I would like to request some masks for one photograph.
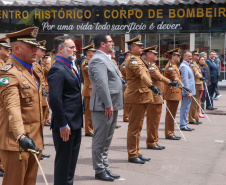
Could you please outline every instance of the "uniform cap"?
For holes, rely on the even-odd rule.
[[[49,52],[45,54],[44,57],[45,58],[51,57],[50,56],[51,52]]]
[[[131,51],[127,51],[122,54],[127,55],[130,53],[130,52]]]
[[[141,35],[138,35],[138,36],[130,40],[125,42],[126,43],[129,45],[134,44],[139,45],[143,45],[143,43],[141,43]]]
[[[30,27],[19,31],[7,34],[6,33],[6,37],[10,39],[10,42],[21,41],[26,43],[29,44],[37,46],[39,46],[39,44],[36,39],[38,33],[38,29],[40,28],[37,27]]]
[[[180,50],[180,48],[178,48],[168,51],[167,52],[168,54],[181,55]]]
[[[3,47],[11,48],[10,44],[9,43],[9,39],[6,37],[2,38],[0,40],[0,46],[5,46]]]
[[[94,49],[94,44],[89,44],[91,45],[86,46],[83,48],[82,49],[82,50],[87,51],[96,51],[95,47]]]
[[[199,49],[198,48],[193,51],[192,52],[193,55],[199,55]]]
[[[51,52],[51,54],[55,54],[55,50],[54,48]]]
[[[48,49],[45,48],[46,40],[41,41],[37,42],[39,43],[39,46],[36,46],[39,48],[46,51]]]
[[[158,54],[157,50],[156,52],[158,46],[156,45],[143,49],[143,52],[147,53],[145,52],[151,52],[155,54]]]

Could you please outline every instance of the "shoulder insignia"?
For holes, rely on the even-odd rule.
[[[193,62],[192,64],[191,62],[190,66],[194,66]]]
[[[85,65],[85,68],[88,68],[88,65]]]
[[[125,64],[122,68],[124,69],[125,68]]]
[[[171,68],[170,66],[169,71],[173,70],[172,66]]]
[[[155,69],[154,67],[150,67],[149,70],[151,71]]]
[[[132,65],[138,64],[137,63],[137,61],[132,61]]]
[[[7,64],[1,68],[1,71],[7,71],[13,67],[13,64]]]
[[[88,65],[88,61],[85,61],[85,64]]]
[[[170,62],[169,64],[170,68],[172,65]]]
[[[134,59],[136,57],[133,55],[131,55],[131,59]]]
[[[4,85],[9,84],[9,77],[8,76],[0,78],[0,85]]]

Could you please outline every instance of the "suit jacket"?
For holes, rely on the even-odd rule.
[[[93,56],[90,61],[88,70],[89,78],[91,82],[92,86],[92,92],[90,100],[90,110],[93,111],[105,111],[105,108],[109,108],[109,107],[113,106],[114,111],[117,111],[123,109],[123,87],[122,80],[119,69],[118,68],[114,62],[103,53],[101,51],[97,50],[97,51]]]
[[[125,91],[125,95],[124,100],[125,98],[125,103],[131,103],[140,104],[149,103],[153,102],[153,93],[149,87],[152,83],[151,76],[150,76],[147,63],[144,61],[138,56],[136,56],[130,53],[125,62],[126,76],[128,86],[127,87]]]
[[[164,74],[164,76],[172,81],[178,81],[183,87],[183,84],[181,80],[181,74],[179,69],[176,64],[173,64],[170,60],[165,67]],[[169,100],[178,101],[182,100],[182,92],[179,88],[168,85],[168,83],[164,83],[164,87],[163,96],[164,100]]]
[[[218,81],[218,69],[216,64],[215,64],[210,58],[206,60],[206,62],[209,68],[210,72],[210,82],[213,83],[217,83]]]
[[[42,105],[41,101],[42,97],[42,90],[40,87],[38,88],[33,78],[23,65],[15,59],[11,57],[8,61],[9,64],[5,65],[0,71],[0,78],[8,77],[8,83],[0,85],[0,123],[1,127],[0,132],[0,149],[4,150],[15,151],[19,151],[19,145],[15,138],[21,134],[26,133],[34,140],[36,147],[40,147],[41,151],[43,148],[43,132],[44,124],[42,121]],[[33,71],[36,78],[39,82],[39,77],[35,71]]]
[[[154,85],[162,91],[163,91],[163,81],[165,84],[169,84],[170,80],[167,78],[163,76],[162,71],[158,66],[154,63],[149,62],[148,64],[149,70],[150,75],[152,79]],[[154,102],[151,103],[156,104],[163,104],[163,102],[162,98],[158,96],[155,94],[153,94]]]
[[[58,129],[67,125],[67,124],[70,126],[71,130],[75,130],[80,129],[83,125],[82,99],[81,93],[80,82],[70,68],[64,63],[56,60],[56,61],[52,66],[48,74],[47,79],[49,86],[49,96],[50,104],[53,114],[52,123],[51,127],[54,129]]]
[[[92,87],[91,82],[90,82],[88,73],[89,61],[86,57],[84,61],[82,64],[81,68],[84,80],[84,83],[82,91],[82,96],[90,97],[92,92]]]
[[[191,68],[187,62],[185,61],[183,61],[180,66],[179,68],[181,72],[181,81],[183,82],[184,86],[188,88],[192,91],[192,95],[195,95],[196,94],[195,79],[194,74]],[[187,96],[187,93],[184,91],[182,91],[182,96]]]

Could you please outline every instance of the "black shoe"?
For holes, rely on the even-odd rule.
[[[165,149],[165,146],[160,145],[156,145],[162,148],[163,149]]]
[[[43,160],[44,158],[41,154],[40,160]]]
[[[171,136],[168,138],[165,139],[176,140],[180,140],[181,138],[181,137],[173,135],[174,136]]]
[[[4,169],[0,169],[0,172],[4,173]]]
[[[42,154],[41,156],[44,158],[50,158],[51,155],[49,154]]]
[[[119,179],[120,177],[121,176],[117,174],[113,174],[110,170],[105,170],[107,174],[108,175],[113,178],[115,179]]]
[[[4,172],[1,172],[0,170],[0,177],[3,177],[4,176]]]
[[[193,128],[191,128],[187,126],[187,128],[191,129],[192,130],[196,130]]]
[[[128,162],[136,163],[140,164],[144,164],[147,163],[139,158],[140,157],[134,157],[136,158],[128,159]]]
[[[189,122],[189,124],[199,125],[199,122]]]
[[[120,125],[116,125],[115,128],[116,129],[120,128],[121,126]]]
[[[148,147],[147,148],[147,149],[160,150],[164,149],[158,145],[154,145],[156,146]]]
[[[150,161],[152,159],[150,158],[146,158],[142,155],[141,155],[137,157],[143,161]]]
[[[197,122],[198,124],[202,124],[202,122]]]
[[[129,120],[123,120],[123,122],[129,122]]]
[[[114,181],[114,178],[110,177],[106,172],[105,170],[97,174],[95,174],[95,179],[99,180],[108,181]]]
[[[216,109],[218,109],[216,107],[212,107],[214,111]]]
[[[47,123],[49,122],[45,123],[44,127],[45,126],[51,126],[51,123]]]
[[[93,137],[95,135],[92,133],[90,134],[85,134],[85,136]]]
[[[213,107],[208,107],[205,109],[210,110],[214,110],[218,108]]]
[[[191,131],[193,130],[188,127],[186,126],[182,128],[179,130],[186,131]]]

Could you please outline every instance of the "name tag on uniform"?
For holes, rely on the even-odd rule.
[[[24,86],[26,87],[22,87],[22,89],[30,89],[30,86]]]

